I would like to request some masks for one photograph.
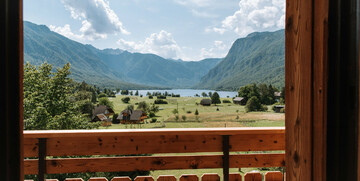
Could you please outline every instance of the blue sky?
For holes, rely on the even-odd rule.
[[[152,53],[157,54],[165,58],[180,59],[197,61],[205,58],[224,57],[235,40],[256,31],[273,31],[284,28],[285,20],[285,0],[279,0],[164,0],[24,0],[24,19],[33,23],[46,25],[52,30],[76,41],[86,44],[91,44],[99,49],[110,48],[120,48],[131,52]]]

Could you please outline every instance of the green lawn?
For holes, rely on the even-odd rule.
[[[268,106],[268,112],[254,112],[246,113],[244,106],[236,105],[232,103],[225,103],[209,106],[202,106],[199,104],[202,98],[196,97],[186,97],[174,98],[168,97],[166,100],[169,104],[160,104],[159,106],[161,110],[156,114],[157,123],[147,123],[139,125],[130,125],[114,124],[109,127],[103,127],[101,128],[118,129],[141,128],[190,128],[213,127],[273,127],[284,126],[285,124],[284,120],[285,118],[283,113],[275,113],[271,110],[271,106]],[[114,109],[115,113],[119,113],[132,103],[136,109],[135,103],[143,101],[147,102],[148,104],[153,103],[156,98],[150,99],[146,96],[142,97],[136,96],[130,96],[130,101],[127,105],[120,100],[125,96],[118,96],[114,98],[110,98],[114,105]],[[172,111],[178,108],[180,120],[176,121]],[[199,114],[198,119],[194,114],[196,109],[198,110]],[[186,116],[186,120],[184,121],[180,118],[184,115]],[[220,98],[222,99],[232,100],[229,98]],[[187,112],[191,110],[191,114]]]

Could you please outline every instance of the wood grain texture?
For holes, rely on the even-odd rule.
[[[122,157],[79,158],[59,159],[48,159],[46,162],[46,170],[48,174],[63,173],[94,172],[107,172],[130,171],[136,171],[161,170],[184,169],[216,168],[222,168],[222,155],[201,155],[199,156],[156,156]],[[284,154],[245,154],[243,155],[230,155],[230,162],[229,164],[230,168],[263,167],[279,167],[284,166]],[[37,164],[37,159],[24,160],[24,168],[25,174],[37,174],[38,165]]]
[[[238,173],[230,173],[229,176],[229,181],[242,181],[242,176]]]
[[[217,174],[210,173],[206,173],[201,176],[201,181],[220,181],[220,176]]]
[[[110,180],[112,181],[132,181],[130,177],[115,177]]]
[[[265,181],[283,181],[283,174],[281,172],[277,171],[272,171],[274,172],[269,172],[265,173]]]
[[[239,128],[178,128],[156,129],[118,129],[96,130],[52,130],[30,131],[24,131],[24,138],[45,138],[76,137],[95,137],[118,136],[140,136],[163,135],[228,135],[251,134],[285,134],[285,127],[241,127]]]
[[[149,176],[138,176],[133,180],[136,181],[154,181],[153,177]]]
[[[66,178],[65,181],[85,181],[81,178]]]
[[[197,175],[193,174],[184,174],[180,176],[179,181],[198,181],[199,179],[199,177]]]
[[[177,181],[177,178],[175,176],[171,175],[160,175],[159,177],[158,175],[157,181]]]
[[[313,0],[286,0],[286,6],[285,49],[285,87],[286,91],[285,98],[286,105],[285,126],[287,130],[285,134],[286,144],[286,161],[287,181],[300,180],[311,180],[312,178],[312,126],[313,101],[312,66],[312,53],[313,47],[312,40],[313,20],[312,22]]]
[[[328,24],[329,2],[328,0],[321,1],[314,1],[314,9],[317,12],[313,14],[314,18],[313,29],[313,119],[313,124],[312,137],[313,141],[312,150],[313,154],[312,161],[312,170],[313,174],[312,181],[321,181],[326,180],[326,151],[327,123],[327,86],[328,56]]]
[[[257,172],[249,172],[251,173],[246,173],[244,176],[244,181],[262,181],[262,177],[261,173]]]
[[[34,138],[25,138],[24,141],[24,157],[37,157],[38,155],[38,139]]]

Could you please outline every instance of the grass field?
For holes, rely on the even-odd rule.
[[[135,125],[112,124],[112,126],[106,127],[101,127],[104,129],[118,129],[141,128],[190,128],[213,127],[276,127],[285,125],[285,114],[281,113],[276,113],[272,111],[271,106],[268,106],[268,112],[253,112],[245,113],[245,107],[231,103],[222,103],[217,105],[203,106],[199,104],[202,98],[198,97],[184,97],[176,98],[168,97],[166,100],[169,104],[159,104],[160,110],[156,115],[157,123],[150,123]],[[135,102],[136,103],[143,101],[147,102],[148,104],[153,103],[156,98],[150,99],[146,96],[142,97],[136,96],[130,96],[130,101],[127,105],[120,100],[125,96],[118,95],[116,98],[110,98],[114,105],[114,109],[115,113],[119,113],[131,104],[136,108]],[[178,108],[180,120],[176,121],[172,111]],[[197,108],[199,114],[197,120],[194,113]],[[185,122],[181,119],[183,115],[187,116]],[[227,99],[231,101],[231,98],[221,98],[221,100]],[[190,111],[192,113],[186,113]]]
[[[196,97],[181,97],[179,98],[167,98],[166,100],[169,104],[159,104],[160,110],[156,115],[157,122],[134,125],[114,124],[108,127],[102,127],[102,129],[122,129],[157,128],[191,128],[214,127],[279,127],[285,126],[285,113],[276,113],[272,111],[271,106],[268,106],[268,112],[252,112],[246,113],[244,106],[236,105],[232,103],[222,103],[218,105],[206,106],[202,106],[199,104],[202,98]],[[178,178],[183,174],[196,174],[200,178],[203,173],[218,173],[222,181],[223,177],[222,169],[192,169],[190,170],[161,170],[151,171],[150,175],[156,179],[159,175],[173,175]],[[130,100],[129,104],[125,104],[120,99],[126,96],[118,96],[115,98],[110,98],[114,105],[114,109],[115,113],[119,113],[132,103],[136,109],[135,103],[143,101],[147,102],[148,104],[153,103],[156,98],[150,100],[148,97],[130,96]],[[243,175],[245,173],[254,170],[259,171],[257,168],[244,168],[240,170],[236,168],[231,168],[229,173],[239,173]],[[179,120],[175,122],[175,117],[172,111],[177,108],[179,112]],[[196,109],[198,110],[199,114],[197,120],[194,114]],[[181,120],[182,114],[187,117],[186,121]],[[221,100],[227,99],[231,101],[231,98],[221,98]],[[207,153],[199,153],[203,155]],[[191,114],[186,112],[191,111]]]

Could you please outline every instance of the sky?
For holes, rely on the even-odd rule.
[[[111,48],[119,48],[130,52],[153,53],[168,59],[181,59],[187,61],[196,61],[206,58],[224,58],[236,39],[244,37],[253,32],[273,31],[285,28],[285,0],[23,0],[24,20],[48,26],[52,30],[73,40],[86,44],[90,44],[100,49]]]

